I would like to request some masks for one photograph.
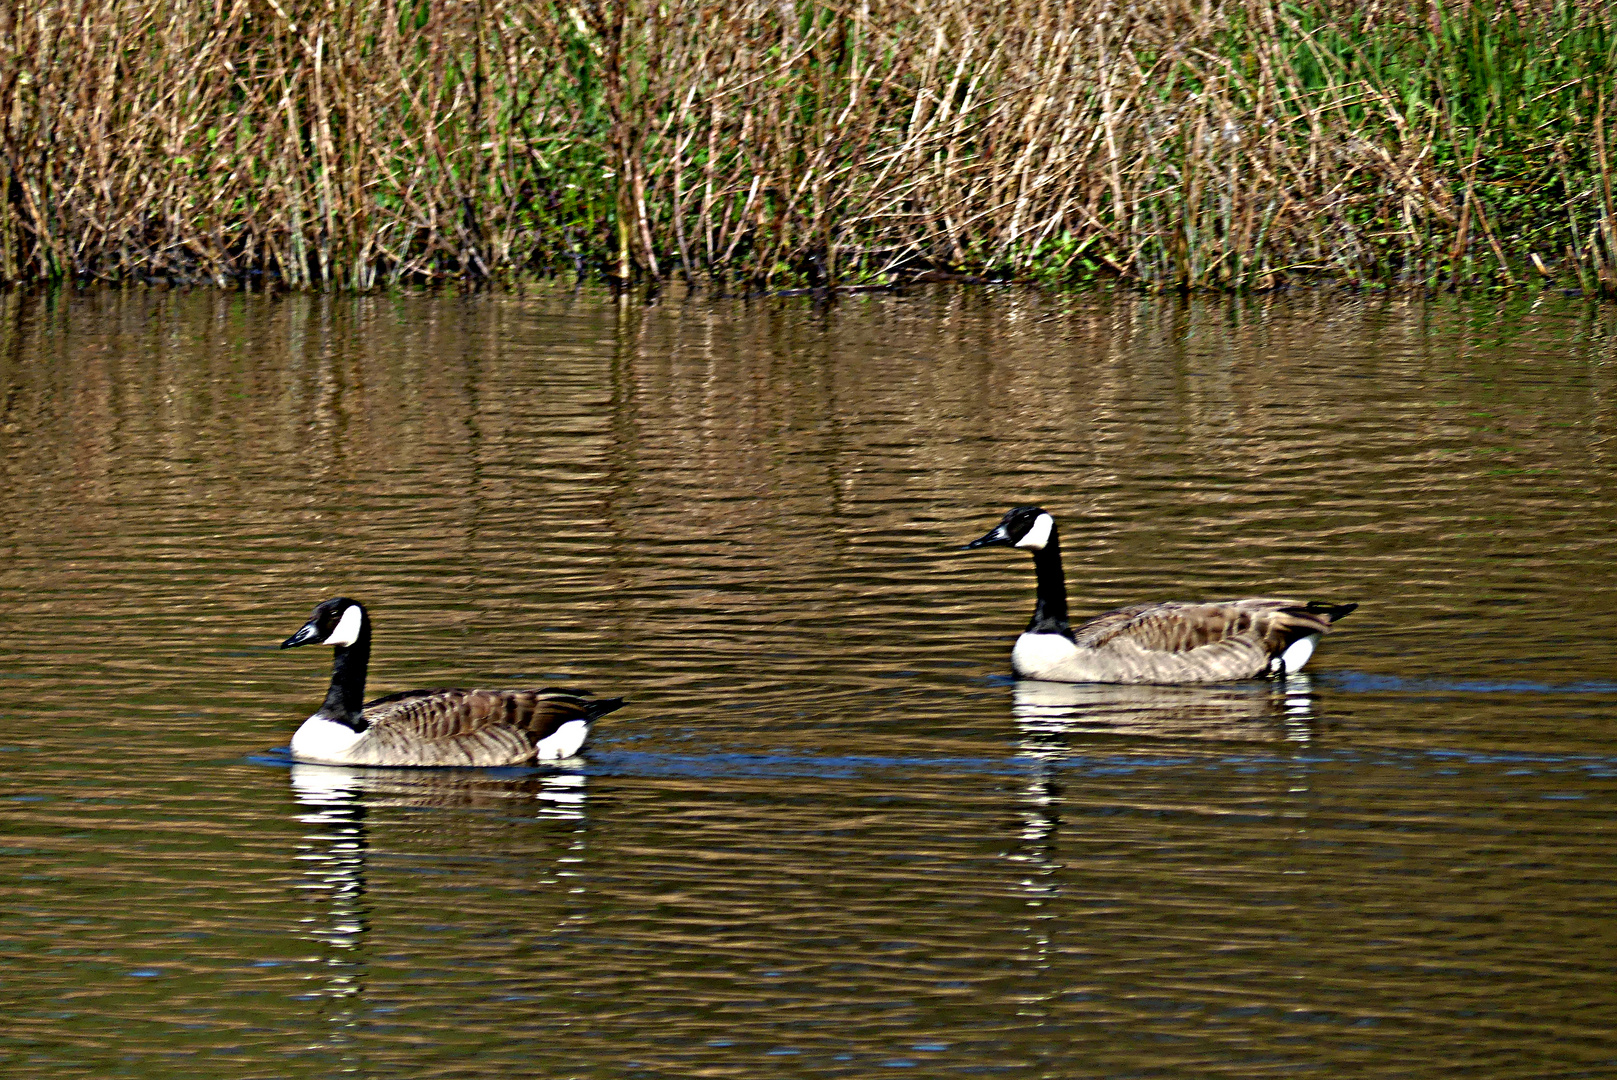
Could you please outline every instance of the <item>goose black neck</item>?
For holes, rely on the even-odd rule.
[[[1059,634],[1070,639],[1073,635],[1068,622],[1067,598],[1057,533],[1053,527],[1044,547],[1033,551],[1037,583],[1037,595],[1035,612],[1026,632]]]
[[[363,701],[371,644],[370,627],[364,625],[353,646],[337,646],[334,650],[333,670],[331,684],[320,711],[321,715],[359,731],[363,731],[367,725],[363,717]]]

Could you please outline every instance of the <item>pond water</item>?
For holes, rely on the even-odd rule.
[[[599,294],[277,299],[204,292],[0,296],[0,868],[0,1071],[19,1076],[730,1077],[920,1075],[1096,1077],[1617,1075],[1617,696],[1608,609],[1616,599],[1617,327],[1611,312],[1551,299],[1490,302],[1308,294],[1235,302],[943,289],[845,300],[695,301],[621,307]],[[1016,685],[1007,652],[1032,609],[1032,561],[1008,549],[961,552],[1010,506],[1033,500],[1059,515],[1075,614],[1140,600],[1281,594],[1362,604],[1289,683],[1158,689]],[[323,597],[363,598],[377,621],[372,693],[435,685],[569,685],[632,699],[600,724],[585,758],[561,768],[486,772],[291,767],[279,751],[325,691],[329,652],[276,649]]]

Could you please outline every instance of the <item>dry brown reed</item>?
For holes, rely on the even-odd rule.
[[[1011,0],[991,7],[962,0],[666,0],[466,0],[217,0],[190,8],[143,0],[23,0],[0,8],[0,280],[160,280],[365,289],[398,282],[485,281],[564,269],[625,283],[681,275],[691,283],[755,289],[876,282],[936,272],[1055,281],[1109,274],[1154,288],[1267,287],[1311,273],[1387,283],[1517,282],[1532,275],[1617,293],[1617,243],[1609,123],[1617,12],[1591,0],[1279,4],[1276,0]]]

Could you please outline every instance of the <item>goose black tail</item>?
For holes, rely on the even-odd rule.
[[[1306,606],[1307,611],[1325,615],[1333,623],[1343,618],[1355,610],[1359,606],[1357,603],[1335,604],[1317,600],[1311,600]]]
[[[624,697],[590,700],[585,703],[585,715],[588,720],[592,721],[600,717],[620,709],[627,702]]]

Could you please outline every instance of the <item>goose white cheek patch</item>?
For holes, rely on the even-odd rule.
[[[1036,519],[1032,527],[1015,546],[1019,548],[1029,548],[1037,550],[1041,550],[1047,545],[1054,526],[1053,517],[1047,513],[1041,513]]]
[[[362,620],[361,609],[357,606],[351,606],[346,609],[337,626],[333,631],[321,644],[333,646],[351,646],[356,642],[360,632]]]

